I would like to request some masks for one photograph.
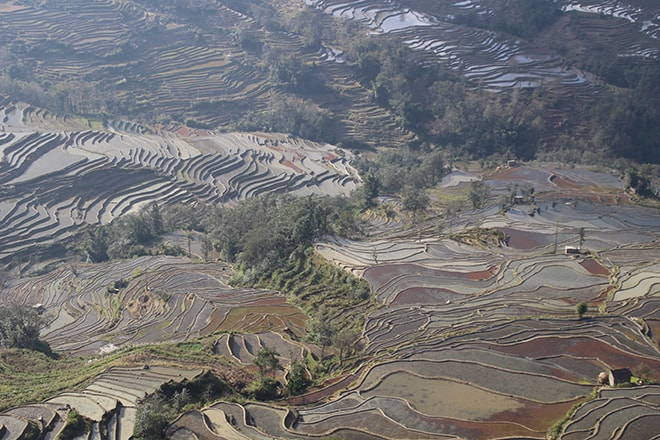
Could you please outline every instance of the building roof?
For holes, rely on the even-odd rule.
[[[630,382],[632,375],[631,371],[627,368],[623,368],[621,369],[614,369],[610,370],[610,374],[615,384],[622,383],[626,383]]]

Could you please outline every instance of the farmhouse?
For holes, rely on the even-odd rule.
[[[581,252],[581,251],[580,247],[574,246],[565,246],[565,254],[580,254]]]
[[[533,204],[535,201],[535,197],[531,194],[525,194],[521,195],[513,195],[511,199],[511,203],[515,205],[528,204]]]
[[[613,386],[622,384],[626,384],[630,383],[632,376],[631,371],[627,368],[620,369],[611,369],[609,372],[609,382],[610,386]]]

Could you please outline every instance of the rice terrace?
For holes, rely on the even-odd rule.
[[[0,440],[257,439],[660,439],[660,200],[660,5],[651,0],[175,0],[0,0],[0,356]]]

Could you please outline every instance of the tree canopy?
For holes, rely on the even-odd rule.
[[[253,362],[259,369],[261,377],[263,377],[270,373],[274,372],[282,369],[279,359],[279,354],[274,348],[268,347],[262,347],[257,353],[253,360]]]
[[[34,307],[9,303],[11,304],[0,304],[0,345],[9,348],[30,348],[28,349],[40,348],[43,344],[39,339],[40,330],[45,326],[46,322],[45,320]]]

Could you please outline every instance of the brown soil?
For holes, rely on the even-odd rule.
[[[545,245],[540,239],[542,235],[535,233],[509,228],[498,228],[509,237],[508,246],[514,249],[527,250],[541,247]]]
[[[586,269],[592,274],[597,275],[602,275],[609,276],[609,270],[603,266],[597,261],[592,258],[588,258],[579,263],[582,266]]]
[[[456,295],[456,292],[442,288],[429,288],[417,287],[403,290],[397,294],[396,298],[392,301],[391,305],[429,304],[436,304],[446,302],[447,298],[443,300],[443,293],[447,293],[452,295]]]
[[[4,13],[5,12],[13,12],[27,8],[25,6],[12,4],[2,3],[4,4],[0,4],[0,12]]]
[[[180,126],[176,131],[175,129],[175,133],[179,134],[181,136],[189,136],[190,134],[190,129],[186,126]]]
[[[514,411],[525,405],[522,400],[484,390],[469,384],[459,383],[450,380],[422,378],[405,372],[396,372],[386,376],[375,388],[362,393],[365,397],[378,396],[390,396],[403,398],[408,402],[418,411],[430,416],[456,418],[471,420],[480,420],[489,419],[495,414],[504,411]]]
[[[354,381],[359,377],[354,374],[349,374],[348,376],[335,378],[326,381],[323,385],[324,388],[310,392],[304,395],[292,398],[287,401],[287,405],[293,406],[304,405],[317,402],[331,396],[337,392],[345,389]]]
[[[596,359],[600,360],[599,367],[620,368],[634,366],[644,363],[648,364],[654,371],[660,373],[660,361],[636,355],[614,347],[603,341],[594,338],[567,334],[566,337],[553,336],[547,337],[542,337],[512,345],[504,346],[491,345],[491,349],[501,352],[535,358],[543,358],[555,356],[571,356]],[[570,331],[570,322],[565,330]]]
[[[282,161],[282,165],[286,166],[292,169],[298,173],[303,173],[303,170],[291,162],[291,161],[287,159]]]
[[[568,188],[575,189],[580,188],[580,185],[571,180],[570,179],[561,177],[557,175],[553,174],[554,175],[550,176],[550,181],[554,184],[560,188]]]
[[[579,400],[550,404],[545,404],[529,403],[513,410],[505,410],[492,416],[488,421],[499,422],[504,420],[522,424],[532,429],[545,432],[557,421],[567,414],[571,407],[584,399],[577,399]]]
[[[383,264],[381,265],[373,266],[365,270],[363,277],[373,286],[378,287],[388,282],[395,276],[402,275],[414,274],[418,276],[437,277],[470,280],[477,281],[486,280],[498,273],[498,267],[494,266],[487,270],[471,272],[464,272],[450,271],[438,269],[432,269],[416,264]]]

